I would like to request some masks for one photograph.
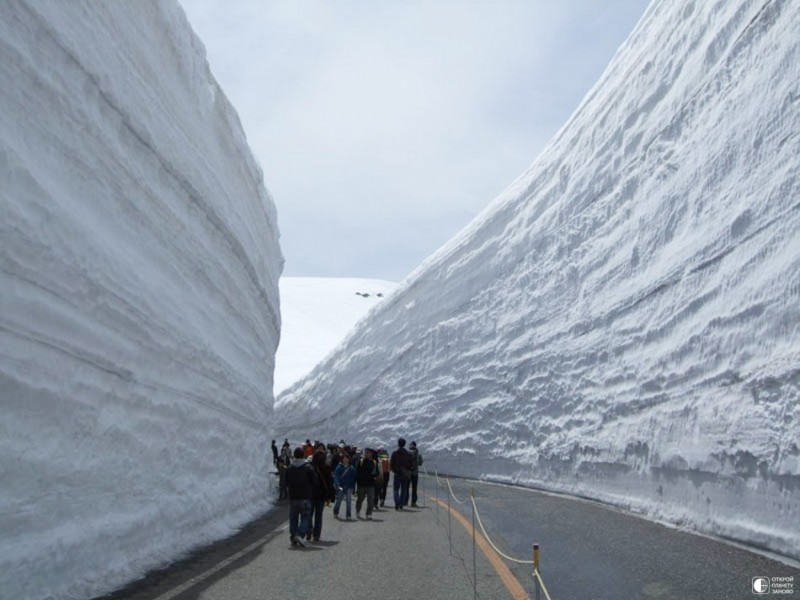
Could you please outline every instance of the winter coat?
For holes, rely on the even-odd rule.
[[[337,488],[354,489],[356,481],[356,468],[351,464],[346,467],[342,462],[336,468],[334,475],[334,483]]]
[[[326,465],[324,455],[315,454],[311,463],[316,475],[316,483],[313,490],[313,499],[318,502],[329,498],[331,494],[331,475],[329,467]]]
[[[410,478],[413,467],[413,459],[411,454],[404,448],[399,448],[392,453],[390,461],[391,472],[392,471],[402,479],[408,480]]]
[[[377,464],[371,459],[365,458],[361,460],[357,469],[357,482],[360,490],[362,488],[373,487],[375,484],[375,479],[378,473]]]
[[[418,474],[419,468],[423,463],[423,459],[421,455],[416,448],[413,448],[408,451],[412,456],[413,465],[411,470],[413,474]]]
[[[286,483],[290,500],[311,500],[313,497],[313,491],[316,484],[316,476],[311,465],[303,459],[294,459],[291,465],[286,472]]]

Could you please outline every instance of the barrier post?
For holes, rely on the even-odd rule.
[[[474,599],[477,600],[477,579],[476,556],[476,541],[475,518],[475,504],[474,500],[475,496],[475,489],[473,485],[471,489],[472,521],[473,555],[473,581]]]
[[[451,524],[451,502],[450,498],[451,496],[449,492],[447,496],[448,516],[448,534],[449,546],[450,556],[452,556],[452,547]]]
[[[434,483],[436,490],[436,518],[437,526],[439,523],[439,494],[438,475]],[[436,472],[436,467],[435,469],[435,474]]]
[[[534,572],[535,594],[535,600],[540,600],[540,585],[538,577],[539,567],[539,545],[534,543],[533,548],[533,566]]]

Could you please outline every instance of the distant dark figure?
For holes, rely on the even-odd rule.
[[[382,447],[378,449],[378,461],[382,476],[380,485],[377,492],[377,499],[378,497],[380,507],[384,507],[387,493],[391,470],[390,469],[390,457],[387,451]]]
[[[413,463],[412,462],[411,477],[411,507],[417,507],[418,494],[417,494],[419,474],[419,468],[423,463],[423,457],[419,452],[415,441],[411,441],[409,452],[411,454]]]
[[[273,456],[273,463],[277,468],[278,461],[278,457],[279,455],[277,445],[276,446],[276,441],[273,439],[271,443],[271,448]]]
[[[393,487],[394,495],[395,510],[400,510],[408,504],[409,496],[409,486],[411,479],[413,460],[411,455],[405,447],[406,442],[404,438],[398,438],[398,449],[393,452],[390,459],[390,466],[391,470],[394,475],[393,479],[394,483]]]
[[[288,499],[288,493],[286,481],[286,474],[292,460],[289,446],[284,446],[279,456],[277,465],[279,476],[279,500]]]

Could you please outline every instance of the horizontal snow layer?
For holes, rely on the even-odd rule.
[[[787,555],[800,556],[800,96],[800,3],[788,1],[674,2],[655,2],[577,111],[528,170],[475,221],[423,265],[310,376],[281,395],[280,427],[290,436],[390,443],[400,433],[416,440],[440,471],[541,486],[599,499],[655,517],[758,545]]]
[[[267,435],[272,413],[272,374],[279,330],[278,279],[282,265],[274,206],[248,148],[236,114],[209,73],[203,50],[176,2],[18,1],[0,3],[0,239],[0,532],[0,594],[3,598],[88,597],[111,589],[205,540],[222,536],[267,506]]]

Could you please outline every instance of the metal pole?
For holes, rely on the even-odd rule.
[[[439,500],[439,492],[438,477],[435,484],[436,492],[436,518],[437,526],[439,523],[439,507],[440,509]]]
[[[539,545],[534,543],[533,548],[533,565],[534,571],[535,593],[535,600],[540,600],[540,585],[538,577],[539,569]]]
[[[474,598],[477,600],[477,579],[476,556],[476,540],[475,517],[475,505],[474,501],[475,493],[474,485],[471,489],[471,496],[472,500],[471,504],[472,508],[472,527],[473,549],[473,580]]]
[[[448,506],[448,535],[450,555],[452,556],[452,547],[451,524],[451,503],[450,496],[449,492],[447,496]]]

